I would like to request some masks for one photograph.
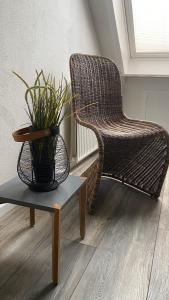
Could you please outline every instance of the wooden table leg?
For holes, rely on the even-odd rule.
[[[86,208],[86,204],[87,190],[86,192],[87,187],[86,184],[81,188],[80,195],[79,203],[80,215],[80,233],[81,239],[84,239],[85,235],[85,228],[86,228],[85,224]]]
[[[35,209],[34,208],[30,208],[30,227],[34,227],[35,223]]]
[[[60,207],[59,205],[55,205],[54,208],[55,210],[53,214],[53,220],[52,245],[52,268],[53,282],[54,284],[58,284],[59,280],[59,275],[60,269],[59,271],[60,257]]]

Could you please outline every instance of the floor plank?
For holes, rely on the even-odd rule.
[[[115,242],[120,240],[124,240],[124,242],[128,240],[133,241],[140,241],[144,243],[148,241],[154,243],[156,236],[157,229],[160,213],[161,205],[161,201],[156,201],[148,196],[130,188],[130,187],[120,185],[116,197],[120,199],[116,208],[112,213],[110,217],[110,222],[109,226],[104,235],[99,246],[110,249],[113,247]]]
[[[17,223],[20,219],[21,220],[25,219],[25,215],[28,209],[29,208],[14,206],[14,208],[13,208],[4,215],[1,217],[0,218],[0,225],[4,227],[8,225],[10,225],[16,223],[17,220]]]
[[[77,243],[67,240],[62,240],[61,247],[61,276],[59,285],[56,287],[52,284],[51,263],[51,252],[50,237],[43,245],[43,247],[40,247],[34,251],[33,255],[26,260],[17,272],[16,272],[11,276],[6,284],[1,287],[0,292],[0,299],[7,300],[14,300],[13,296],[15,293],[15,299],[30,299],[52,299],[50,300],[59,299],[69,299],[73,291],[81,277],[85,269],[95,250],[93,247],[83,246]]]
[[[109,250],[100,248],[96,250],[96,252],[88,267],[76,289],[71,298],[71,300],[79,299],[83,300],[90,299],[96,300],[100,299],[105,300],[135,300],[146,299],[146,297],[148,286],[149,274],[151,269],[152,255],[152,248],[141,245],[139,243],[133,242],[130,246],[126,244],[119,244],[116,249]],[[113,254],[112,250],[116,250]]]
[[[154,257],[153,266],[151,276],[149,291],[147,300],[168,300],[169,298],[169,231],[164,231],[166,230],[159,229],[157,238],[157,242]]]
[[[160,220],[159,224],[159,228],[166,230],[169,230],[169,171],[166,177],[165,182],[163,186],[163,198],[161,212]]]
[[[111,221],[104,235],[100,244],[74,293],[71,298],[71,300],[80,299],[93,299],[112,300],[116,299],[121,300],[145,300],[147,294],[155,244],[161,203],[155,201],[147,196],[139,193],[139,192],[125,186],[120,186],[116,197],[122,199],[110,217]]]
[[[34,255],[34,253],[39,247],[43,248],[43,244],[46,243],[46,239],[47,239],[50,233],[51,229],[51,222],[49,214],[41,214],[41,219],[37,221],[35,228],[29,228],[29,226],[20,222],[20,227],[15,226],[11,226],[11,230],[6,231],[6,226],[4,230],[6,236],[2,235],[3,237],[0,246],[1,251],[0,252],[0,287],[16,272],[17,272],[29,257]]]

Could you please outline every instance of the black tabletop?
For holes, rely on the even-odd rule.
[[[0,203],[10,203],[39,209],[47,211],[54,211],[54,205],[58,204],[61,208],[78,192],[85,182],[85,178],[69,175],[67,179],[54,190],[49,192],[33,192],[17,177],[14,178],[0,186]]]

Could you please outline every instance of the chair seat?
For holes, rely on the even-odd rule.
[[[144,121],[132,120],[125,118],[124,119],[116,121],[110,121],[112,120],[106,121],[107,122],[101,124],[97,124],[97,128],[103,136],[107,137],[125,139],[129,139],[134,137],[135,138],[148,137],[152,136],[151,137],[164,131],[164,129],[160,126],[154,123],[152,123]]]
[[[101,119],[100,117],[97,121],[97,124],[92,124],[98,131],[103,141],[104,146],[103,165],[102,174],[108,176],[121,180],[153,195],[157,195],[160,182],[166,159],[165,158],[167,154],[168,144],[167,145],[168,136],[164,129],[160,125],[150,122],[129,119],[124,117],[117,120],[111,120],[111,118]]]

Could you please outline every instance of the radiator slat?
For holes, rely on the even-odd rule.
[[[94,151],[98,148],[98,145],[96,137],[94,133],[89,129],[82,126],[78,124],[77,125],[77,160],[79,161],[81,160]]]

